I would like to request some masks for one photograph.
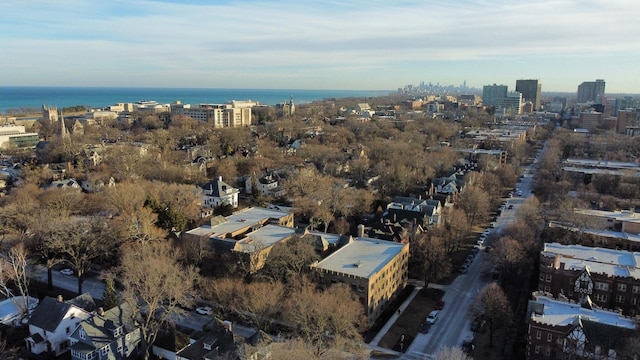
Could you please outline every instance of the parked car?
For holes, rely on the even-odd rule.
[[[437,310],[441,310],[443,309],[445,304],[444,300],[441,299],[435,306],[436,311]]]
[[[509,204],[508,207],[508,209],[513,209],[513,205],[511,204]]]
[[[211,315],[212,313],[212,308],[208,306],[204,306],[206,307],[199,307],[195,310],[198,314],[205,315]]]
[[[425,322],[420,325],[419,330],[420,333],[428,333],[429,330],[431,326],[431,324]]]
[[[72,269],[68,268],[65,268],[60,270],[60,273],[67,276],[71,276],[74,275],[74,271]]]
[[[472,353],[475,348],[475,344],[474,346],[473,341],[472,339],[470,340],[466,340],[462,342],[461,349],[466,353]]]
[[[426,319],[426,323],[431,324],[435,324],[438,318],[439,312],[438,310],[434,310],[430,312]]]
[[[460,274],[464,274],[467,273],[468,267],[469,266],[465,264],[461,266],[459,270]]]

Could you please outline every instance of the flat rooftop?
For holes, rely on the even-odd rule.
[[[574,213],[590,216],[600,217],[613,219],[618,221],[631,222],[640,222],[640,214],[628,210],[610,211],[599,210],[585,209],[574,209]]]
[[[590,272],[604,274],[621,277],[631,277],[636,279],[640,279],[640,253],[618,250],[593,247],[588,247],[580,245],[564,245],[556,243],[546,243],[542,252],[543,256],[553,257],[551,256],[561,255],[560,262],[565,263],[565,269],[581,270],[588,266]]]
[[[403,247],[409,245],[376,239],[361,237],[344,246],[337,251],[318,263],[315,268],[323,270],[336,272],[357,277],[369,278],[380,270],[389,262],[402,251]]]
[[[582,159],[570,158],[563,161],[567,164],[582,166],[596,167],[600,168],[617,169],[627,169],[640,170],[640,165],[634,162],[607,161],[600,160],[586,159]]]
[[[246,227],[263,222],[269,219],[279,219],[289,214],[289,213],[272,209],[252,207],[237,212],[225,218],[225,221],[219,224],[212,226],[207,224],[191,230],[187,231],[188,234],[200,236],[208,236],[213,237],[224,234],[235,232]]]
[[[579,303],[571,303],[550,298],[546,296],[537,296],[533,302],[543,305],[543,314],[541,315],[534,313],[531,314],[532,321],[545,324],[564,326],[573,324],[577,317],[604,324],[616,326],[629,329],[635,329],[635,323],[633,320],[615,312],[602,309],[593,309],[583,308]]]
[[[602,230],[587,228],[581,228],[570,225],[566,225],[555,221],[550,221],[549,224],[550,227],[556,227],[561,228],[572,231],[604,237],[620,239],[636,242],[640,243],[640,234],[634,234],[625,232],[621,232],[608,230]]]
[[[295,234],[295,229],[287,227],[269,224],[259,229],[247,234],[246,237],[237,242],[234,248],[235,251],[250,253],[270,247],[283,240],[285,240],[291,237]]]

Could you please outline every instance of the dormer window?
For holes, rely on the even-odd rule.
[[[86,339],[86,332],[82,329],[80,329],[79,332],[79,337],[82,339]]]

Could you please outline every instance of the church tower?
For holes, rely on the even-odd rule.
[[[42,119],[43,121],[48,122],[52,124],[57,123],[59,119],[58,115],[58,111],[57,107],[51,106],[46,106],[43,102],[42,107]]]
[[[60,124],[59,135],[64,139],[68,139],[70,135],[68,130],[66,127],[62,111],[60,111],[59,124]]]

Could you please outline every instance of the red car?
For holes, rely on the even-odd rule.
[[[440,300],[435,306],[435,309],[438,310],[442,310],[445,304],[444,300]]]

